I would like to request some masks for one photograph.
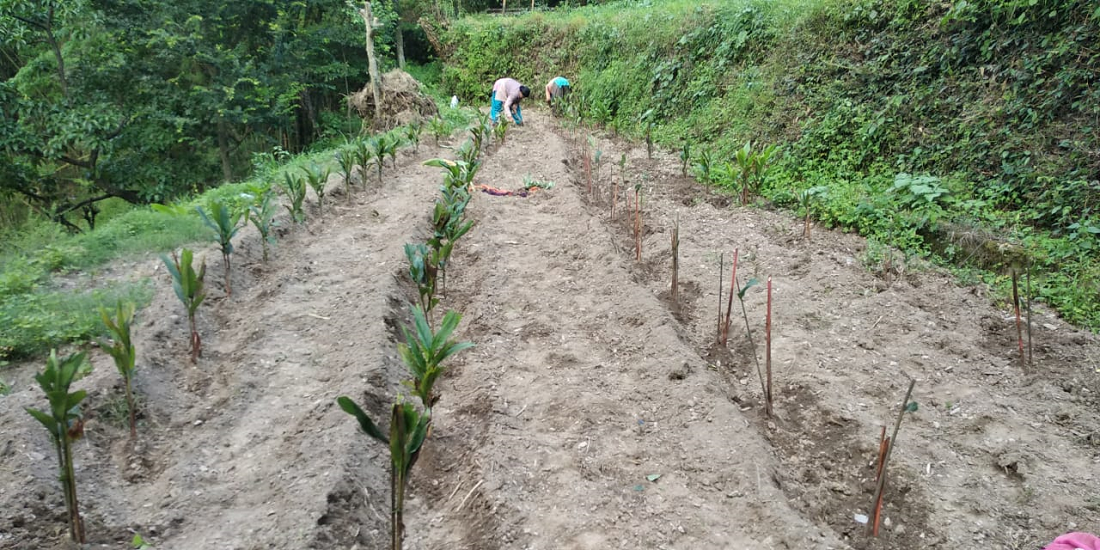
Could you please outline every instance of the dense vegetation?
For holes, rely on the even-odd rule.
[[[1037,293],[1073,322],[1100,329],[1100,262],[1095,261],[1100,235],[1100,60],[1100,9],[1087,0],[960,0],[951,4],[918,0],[860,0],[692,2],[642,0],[507,18],[465,18],[444,33],[445,89],[472,101],[484,101],[493,79],[508,74],[537,87],[560,73],[573,79],[582,116],[615,131],[640,138],[648,126],[655,141],[677,151],[689,144],[695,164],[705,152],[717,169],[697,171],[700,178],[726,187],[737,185],[731,171],[721,169],[747,141],[779,144],[782,150],[761,191],[773,204],[810,209],[816,218],[912,254],[931,255],[963,273],[1003,285],[1006,269],[1032,267]],[[807,201],[806,190],[827,187]]]

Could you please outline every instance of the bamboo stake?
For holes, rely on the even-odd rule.
[[[671,248],[672,256],[672,269],[671,298],[673,304],[678,304],[678,256],[679,238],[678,234],[679,218],[678,213],[672,234]]]
[[[611,212],[611,220],[614,221],[615,219],[615,209],[617,204],[618,192],[618,184],[614,177],[613,166],[611,168],[612,191]]]
[[[1018,344],[1019,356],[1021,363],[1025,363],[1020,306],[1018,287],[1018,274],[1015,267],[1011,269],[1012,287],[1012,295],[1018,339]]]
[[[722,345],[728,345],[728,335],[731,322],[732,300],[733,302],[734,294],[732,291],[728,299],[725,320],[722,330]],[[735,249],[732,266],[731,281],[730,288],[733,289],[737,286],[736,279],[736,275],[738,260],[739,249]]]
[[[772,316],[772,281],[769,275],[767,282],[767,308],[765,333],[766,339],[766,375],[767,379],[765,400],[767,416],[771,417],[773,403],[772,380],[772,367],[771,356],[772,340],[771,336]]]
[[[916,381],[910,378],[910,383],[902,403],[893,431],[892,436],[887,442],[887,447],[885,457],[882,464],[873,501],[873,507],[878,506],[883,496],[885,482],[888,462],[896,442],[901,423],[905,413],[908,409],[909,401]],[[874,534],[877,530],[877,517],[867,525],[867,534]]]
[[[876,473],[876,483],[882,474],[886,452],[890,440],[886,435],[886,427],[884,424],[880,436],[880,446],[878,456],[878,461]],[[878,537],[878,526],[881,516],[882,500],[881,495],[875,504],[872,517],[874,527],[872,533],[873,536]]]
[[[584,157],[584,167],[587,184],[587,191],[591,199],[592,192],[592,185],[591,168],[588,145],[588,137],[586,133],[584,140],[584,143],[582,148]]]

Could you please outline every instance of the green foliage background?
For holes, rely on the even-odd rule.
[[[644,118],[655,121],[654,140],[676,150],[691,142],[693,154],[708,150],[720,166],[748,140],[780,144],[784,153],[762,189],[767,200],[794,207],[800,192],[823,184],[829,191],[808,206],[817,219],[915,254],[928,255],[956,268],[972,270],[1003,290],[1007,268],[1032,263],[1038,293],[1072,322],[1100,329],[1100,87],[1100,6],[1085,0],[958,0],[952,3],[912,0],[723,1],[640,0],[513,17],[467,17],[450,26],[444,38],[450,51],[443,73],[444,89],[469,101],[485,102],[494,79],[511,75],[536,89],[560,73],[573,81],[583,118],[638,138]],[[731,185],[718,174],[718,185]]]

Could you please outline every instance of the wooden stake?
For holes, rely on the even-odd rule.
[[[724,252],[720,256],[719,280],[718,297],[718,311],[716,340],[720,343],[721,342],[722,322],[722,286],[724,275]],[[734,292],[732,288],[730,292]]]
[[[772,281],[769,275],[767,282],[767,306],[765,334],[766,338],[766,375],[767,379],[765,400],[767,416],[771,417],[773,403],[772,380],[771,350],[772,346],[771,332],[772,320]]]
[[[641,262],[641,187],[634,187],[634,259],[639,262]]]
[[[587,134],[584,140],[583,148],[582,146],[584,158],[584,167],[587,184],[587,189],[590,199],[592,195],[592,188],[591,165],[589,155]]]
[[[615,211],[617,203],[618,191],[618,184],[614,177],[613,165],[611,169],[612,191],[611,214],[611,220],[614,221],[615,219]]]
[[[886,477],[888,462],[896,442],[901,423],[905,413],[908,409],[909,401],[916,381],[911,379],[897,418],[891,438],[886,443],[887,447],[885,457],[882,463],[873,502],[872,510],[879,506],[882,499]],[[874,517],[867,527],[866,532],[872,535],[877,532],[878,518]]]
[[[679,245],[678,228],[679,223],[677,214],[674,227],[672,234],[671,246],[672,256],[672,274],[671,291],[670,295],[673,304],[678,304],[678,249]]]
[[[887,426],[883,425],[880,437],[880,447],[878,457],[878,462],[876,474],[876,483],[882,474],[885,462],[886,451],[889,445],[890,439],[885,435]],[[873,525],[872,536],[878,537],[878,526],[881,518],[882,498],[881,494],[874,507],[872,517]]]
[[[1027,324],[1028,350],[1027,361],[1029,366],[1031,366],[1033,361],[1032,334],[1031,305],[1030,265],[1030,261],[1029,260],[1025,267],[1026,281],[1026,291],[1025,298],[1026,302]]]
[[[1022,329],[1020,305],[1018,286],[1018,274],[1016,268],[1012,268],[1011,272],[1012,284],[1012,295],[1018,340],[1019,357],[1022,364],[1026,359],[1024,352]]]
[[[731,285],[730,283],[731,292],[728,299],[725,320],[722,330],[721,342],[723,346],[728,344],[728,335],[731,322],[732,300],[733,302],[734,294],[733,289],[737,288],[736,275],[738,260],[739,249],[735,249],[733,260],[731,276]]]

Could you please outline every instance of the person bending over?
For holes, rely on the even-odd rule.
[[[545,97],[547,105],[553,109],[556,103],[558,103],[566,97],[570,91],[570,82],[564,77],[559,76],[550,80],[545,87]]]
[[[510,114],[516,125],[523,125],[522,113],[520,107],[520,100],[530,96],[530,89],[512,78],[501,78],[494,83],[492,95],[490,116],[494,126],[498,123],[501,110]]]

